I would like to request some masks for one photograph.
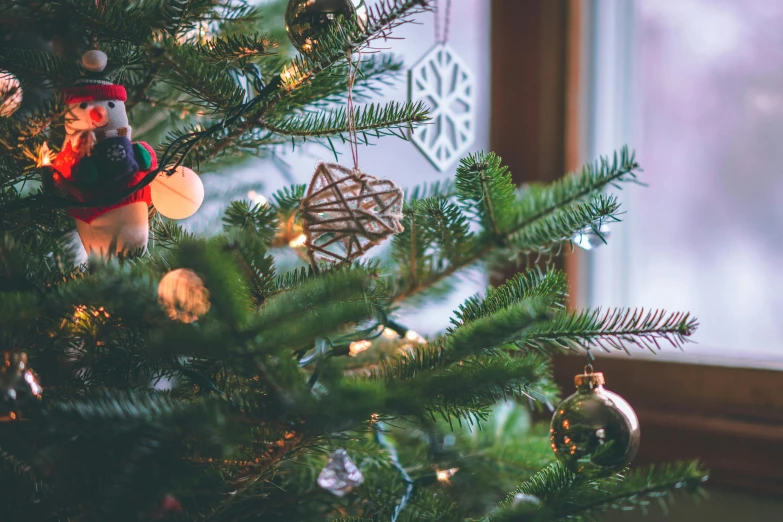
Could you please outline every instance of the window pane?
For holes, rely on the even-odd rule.
[[[753,365],[783,358],[783,160],[783,2],[766,0],[637,0],[631,19],[634,26],[632,65],[624,67],[630,91],[630,144],[636,147],[649,189],[629,189],[625,195],[625,233],[608,249],[613,260],[625,266],[616,304],[690,310],[699,317],[701,326],[696,337],[701,346],[687,348],[689,353],[742,357]],[[595,282],[607,280],[598,257],[594,260]],[[600,2],[603,8],[612,9],[613,2]]]

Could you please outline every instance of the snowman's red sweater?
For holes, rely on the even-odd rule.
[[[116,179],[105,179],[92,183],[85,183],[74,179],[74,173],[80,162],[92,159],[83,156],[74,148],[69,140],[62,151],[58,153],[53,163],[53,178],[55,186],[80,203],[88,203],[93,200],[106,198],[113,192],[122,193],[139,184],[148,173],[157,168],[157,159],[154,151],[150,145],[144,142],[136,142],[150,154],[151,158],[150,168],[142,170],[136,168],[134,172],[126,172],[120,177],[110,176]],[[144,202],[149,206],[151,202],[151,194],[149,184],[110,205],[97,207],[76,207],[68,209],[69,216],[87,223],[111,210],[136,202]]]

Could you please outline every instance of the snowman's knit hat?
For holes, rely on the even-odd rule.
[[[112,83],[106,79],[102,75],[107,63],[107,55],[99,50],[93,50],[85,53],[82,57],[82,65],[88,72],[89,76],[78,80],[72,88],[63,89],[62,94],[66,104],[80,103],[85,101],[114,100],[125,102],[127,98],[127,93],[124,86]]]

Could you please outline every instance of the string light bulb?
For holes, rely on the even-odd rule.
[[[444,470],[436,470],[437,480],[443,483],[449,484],[451,478],[458,472],[459,468],[452,468]]]
[[[424,338],[419,334],[416,332],[412,330],[408,330],[405,335],[406,340],[417,344],[421,344],[426,342]]]
[[[268,199],[264,195],[259,193],[254,190],[250,190],[248,193],[248,197],[253,204],[260,206],[266,206],[268,203]]]
[[[39,168],[52,165],[52,153],[50,150],[47,142],[44,142],[40,147],[38,152],[36,164]]]
[[[372,346],[372,342],[368,340],[360,340],[362,341],[357,341],[350,343],[349,348],[349,355],[354,357],[360,353],[366,351]]]
[[[293,63],[286,67],[280,74],[281,81],[286,90],[291,90],[295,88],[305,80],[309,75],[309,73],[302,73],[296,63]]]
[[[305,234],[300,234],[300,235],[293,239],[289,241],[289,247],[294,248],[300,248],[306,245],[306,242],[307,238]]]
[[[383,336],[388,339],[394,339],[398,337],[398,333],[392,329],[390,328],[385,328],[383,331]]]

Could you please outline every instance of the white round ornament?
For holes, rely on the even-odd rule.
[[[84,53],[82,57],[82,66],[87,70],[93,72],[103,72],[107,65],[108,59],[106,54],[99,50],[91,50]]]
[[[12,115],[22,103],[23,93],[19,80],[11,73],[0,69],[0,117],[7,117]]]
[[[152,203],[160,214],[171,219],[183,219],[191,216],[199,209],[204,199],[204,186],[199,176],[193,170],[180,165],[171,176],[162,171],[151,184],[151,195]]]

